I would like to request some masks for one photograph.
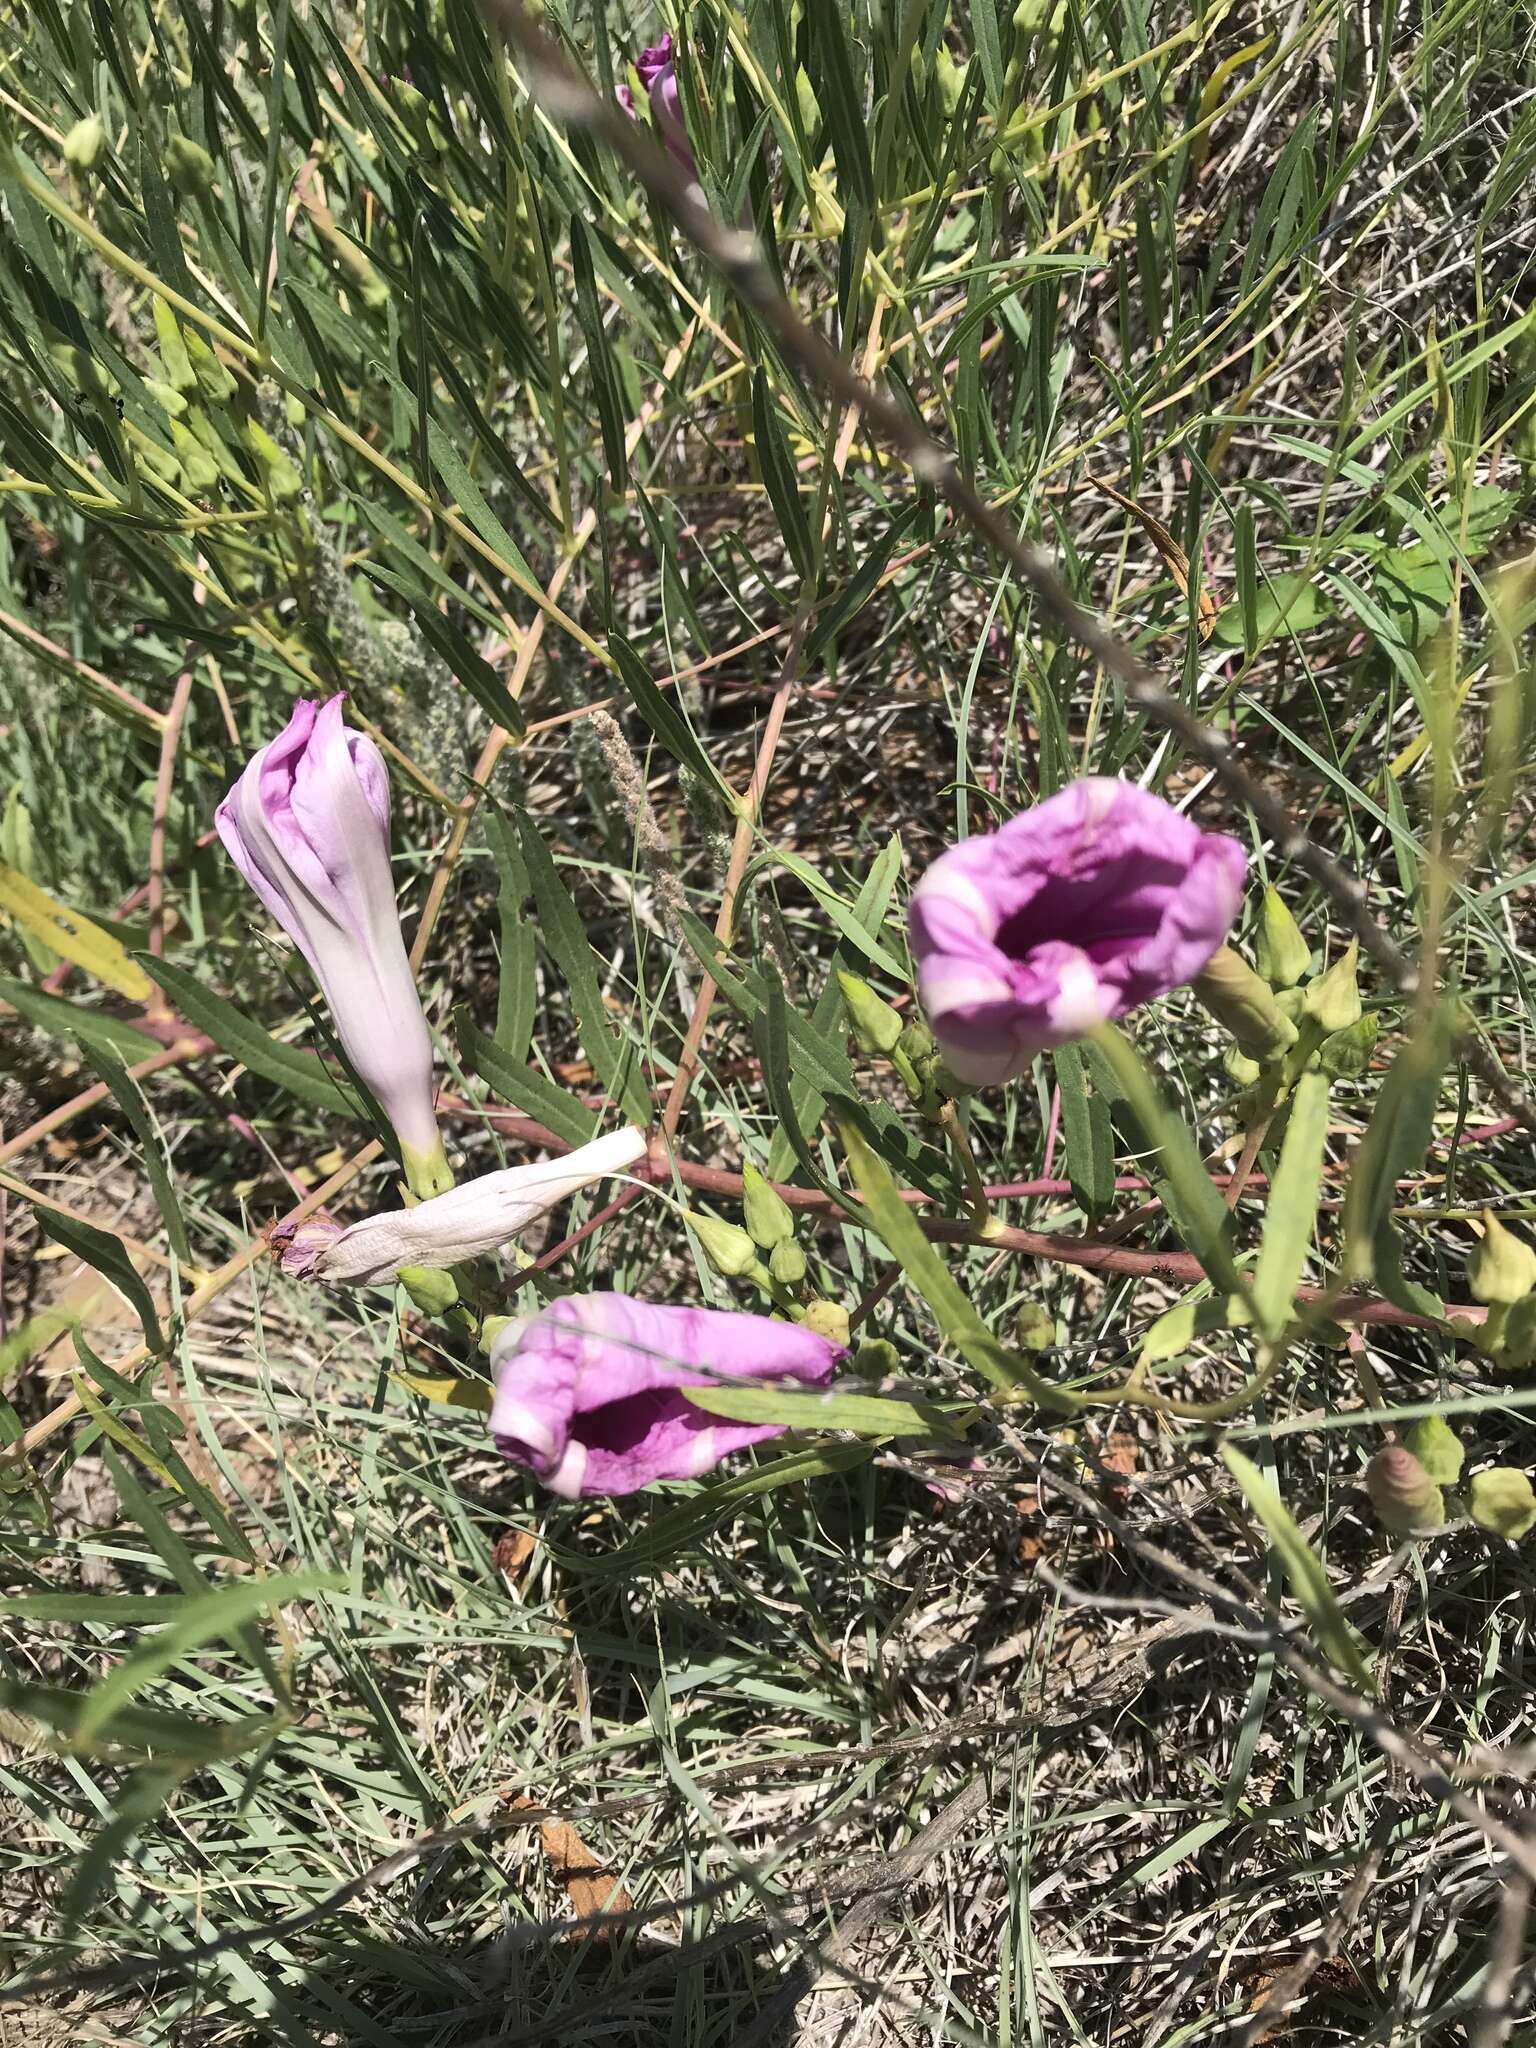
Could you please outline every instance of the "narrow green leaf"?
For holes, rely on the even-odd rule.
[[[191,1253],[178,1196],[159,1128],[141,1087],[108,1047],[99,1043],[85,1047],[86,1057],[121,1108],[139,1145],[139,1153],[172,1249],[183,1265],[191,1264]]]
[[[858,954],[865,953],[864,936],[875,937],[882,930],[903,860],[900,835],[894,832],[872,865],[851,911],[852,921],[861,938],[856,948],[845,935],[836,949],[829,975],[812,1011],[810,1026],[820,1035],[831,1037],[843,1016],[836,970],[856,968]],[[791,1095],[793,1125],[802,1134],[820,1122],[825,1099],[812,1083],[794,1072]],[[767,1170],[769,1179],[784,1179],[797,1155],[786,1130],[774,1135]]]
[[[1112,1125],[1107,1104],[1101,1095],[1089,1091],[1083,1054],[1076,1044],[1057,1047],[1052,1057],[1061,1097],[1061,1123],[1069,1175],[1075,1199],[1090,1219],[1097,1219],[1112,1206],[1115,1194],[1115,1157]]]
[[[55,1037],[72,1035],[82,1047],[101,1044],[135,1062],[149,1057],[162,1049],[158,1041],[129,1023],[108,1013],[47,994],[25,983],[0,976],[0,1000],[10,1004],[27,1022]]]
[[[573,1146],[585,1143],[596,1134],[600,1118],[566,1090],[535,1069],[507,1057],[498,1041],[478,1031],[470,1022],[460,1022],[459,1043],[465,1061],[498,1095]]]
[[[871,1443],[828,1442],[808,1447],[793,1445],[779,1453],[770,1453],[758,1467],[734,1475],[706,1489],[693,1499],[658,1517],[599,1564],[597,1569],[608,1575],[623,1576],[640,1565],[660,1563],[674,1556],[685,1546],[707,1534],[754,1496],[854,1468],[874,1455]]]
[[[902,1268],[905,1277],[931,1310],[943,1334],[959,1348],[965,1359],[1001,1392],[1025,1392],[1042,1405],[1071,1410],[1078,1405],[1072,1396],[1046,1382],[1018,1355],[1009,1351],[983,1326],[964,1289],[922,1231],[910,1206],[903,1202],[886,1166],[846,1114],[833,1109],[839,1135],[870,1225]]]
[[[483,812],[486,833],[498,874],[498,899],[500,971],[494,1040],[506,1060],[519,1065],[527,1060],[537,1002],[536,942],[530,908],[530,888],[519,839],[511,823],[498,808],[490,804]]]
[[[121,1239],[82,1219],[69,1216],[38,1201],[34,1206],[38,1223],[47,1235],[91,1266],[120,1291],[136,1312],[151,1350],[160,1351],[165,1341],[155,1304],[146,1283],[131,1262]]]
[[[1316,1071],[1303,1073],[1292,1096],[1280,1160],[1269,1193],[1260,1248],[1253,1278],[1253,1304],[1267,1336],[1278,1339],[1292,1317],[1295,1295],[1315,1229],[1329,1112],[1329,1087],[1327,1075]]]
[[[813,85],[825,118],[841,184],[866,215],[873,214],[875,199],[866,116],[846,35],[851,12],[835,0],[810,0],[807,11],[811,34],[811,56],[814,67]]]
[[[340,1574],[313,1573],[246,1579],[215,1589],[185,1608],[168,1626],[144,1642],[100,1681],[87,1696],[74,1732],[81,1743],[109,1735],[116,1714],[174,1663],[211,1641],[236,1638],[251,1618],[321,1589],[345,1586],[345,1580]]]
[[[1374,1282],[1395,1304],[1437,1316],[1444,1308],[1437,1294],[1402,1274],[1402,1244],[1391,1213],[1398,1182],[1420,1167],[1432,1136],[1439,1091],[1452,1046],[1453,1005],[1446,1000],[1401,1049],[1383,1082],[1370,1123],[1353,1162],[1345,1195],[1342,1222],[1347,1276],[1359,1285]]]
[[[842,1392],[814,1393],[712,1384],[681,1389],[689,1402],[707,1413],[750,1423],[780,1423],[798,1430],[841,1430],[872,1436],[939,1436],[958,1441],[965,1435],[951,1415],[930,1404]]]
[[[282,1045],[223,998],[210,990],[184,967],[156,960],[153,971],[169,999],[189,1022],[212,1038],[219,1048],[256,1074],[313,1107],[356,1120],[360,1107],[333,1077],[314,1051]]]
[[[524,812],[516,815],[526,869],[539,911],[540,929],[547,949],[567,984],[583,1049],[612,1100],[643,1130],[651,1121],[651,1104],[632,1046],[625,1043],[609,1023],[586,930],[544,840]]]
[[[1211,1180],[1184,1120],[1170,1110],[1133,1044],[1111,1026],[1102,1026],[1095,1032],[1091,1043],[1109,1066],[1142,1133],[1145,1144],[1157,1154],[1157,1171],[1168,1205],[1183,1239],[1221,1291],[1243,1294],[1248,1283],[1235,1264],[1229,1242],[1230,1216]]]
[[[621,679],[643,721],[677,763],[692,770],[736,812],[740,809],[739,801],[710,760],[678,702],[661,691],[642,656],[620,632],[611,628],[606,636]]]
[[[799,576],[806,579],[813,571],[815,554],[810,524],[800,490],[798,474],[761,365],[755,370],[752,385],[752,410],[755,442],[766,491]]]
[[[1223,1444],[1220,1452],[1279,1556],[1295,1598],[1309,1619],[1320,1650],[1365,1691],[1371,1688],[1368,1648],[1347,1620],[1330,1585],[1323,1564],[1309,1546],[1270,1479],[1256,1464],[1230,1444]]]
[[[623,493],[627,483],[628,465],[625,447],[624,411],[599,301],[588,237],[580,215],[571,215],[569,236],[577,318],[586,343],[610,484],[615,493]]]
[[[516,740],[522,737],[526,726],[521,711],[499,674],[444,612],[412,588],[405,578],[377,562],[361,564],[364,573],[402,598],[409,607],[423,638],[494,723],[506,729]]]
[[[107,1753],[119,1748],[208,1762],[237,1755],[270,1738],[284,1723],[278,1716],[261,1714],[227,1722],[207,1722],[127,1704],[114,1713],[111,1726],[88,1735],[80,1729],[92,1695],[0,1677],[0,1708],[24,1714],[64,1741],[69,1748],[86,1753]]]

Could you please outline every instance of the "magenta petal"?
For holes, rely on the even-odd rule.
[[[1240,908],[1247,859],[1236,840],[1205,832],[1161,799],[1126,781],[1086,777],[998,829],[950,848],[925,874],[913,894],[908,922],[922,1000],[946,1061],[960,1079],[979,1086],[1024,1072],[1040,1050],[1066,1043],[1195,977],[1223,942]]]
[[[650,1304],[612,1293],[566,1297],[496,1340],[491,1361],[497,1389],[489,1423],[500,1450],[564,1497],[625,1494],[657,1481],[694,1478],[737,1449],[782,1434],[782,1425],[735,1423],[697,1408],[678,1389],[708,1386],[719,1378],[827,1380],[843,1349],[792,1323],[744,1313]]]
[[[302,953],[325,994],[339,1038],[358,1074],[378,1100],[405,1149],[429,1158],[440,1145],[432,1104],[432,1047],[400,933],[389,853],[390,800],[387,772],[374,742],[345,726],[341,694],[320,707],[301,699],[283,731],[255,755],[215,813],[218,833],[237,868]]]

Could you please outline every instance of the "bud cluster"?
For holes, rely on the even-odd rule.
[[[1272,886],[1266,890],[1255,944],[1256,972],[1231,947],[1223,947],[1194,982],[1197,995],[1235,1040],[1225,1062],[1230,1076],[1248,1092],[1243,1111],[1250,1122],[1275,1114],[1305,1070],[1318,1068],[1332,1079],[1356,1079],[1367,1070],[1379,1029],[1378,1017],[1364,1010],[1357,985],[1358,947],[1353,943],[1323,974],[1311,975],[1311,950],[1282,897]]]
[[[860,1050],[870,1057],[888,1058],[914,1107],[926,1120],[937,1123],[942,1119],[946,1105],[964,1091],[945,1065],[932,1032],[920,1019],[908,1022],[864,980],[841,970],[838,979],[850,1030]]]
[[[1536,1527],[1536,1492],[1527,1473],[1510,1466],[1491,1466],[1473,1475],[1463,1494],[1456,1493],[1465,1458],[1464,1446],[1441,1417],[1428,1417],[1414,1424],[1402,1438],[1377,1450],[1365,1469],[1365,1487],[1380,1524],[1395,1536],[1423,1535],[1441,1527],[1450,1519],[1468,1518],[1485,1532],[1516,1541]]]
[[[842,1306],[809,1295],[807,1258],[795,1237],[794,1211],[753,1162],[745,1162],[743,1170],[743,1227],[693,1209],[687,1212],[688,1223],[712,1268],[724,1278],[750,1280],[791,1318],[834,1343],[848,1344],[848,1316]]]
[[[1485,1212],[1482,1219],[1483,1234],[1467,1263],[1467,1282],[1474,1299],[1487,1307],[1486,1318],[1476,1326],[1458,1319],[1457,1328],[1504,1369],[1524,1368],[1536,1363],[1536,1252],[1500,1222],[1492,1212]]]

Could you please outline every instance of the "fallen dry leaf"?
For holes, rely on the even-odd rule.
[[[630,1895],[568,1823],[550,1819],[540,1825],[540,1843],[552,1874],[566,1891],[574,1917],[584,1920],[604,1914],[629,1912],[634,1904]],[[511,1802],[514,1808],[528,1809],[537,1803],[521,1795]],[[608,1929],[600,1927],[591,1930],[596,1938],[607,1939]]]
[[[510,1579],[516,1579],[536,1549],[536,1539],[530,1531],[509,1527],[498,1539],[493,1551],[493,1562],[496,1570]]]
[[[1085,479],[1090,485],[1108,497],[1135,518],[1152,541],[1181,594],[1188,595],[1191,567],[1188,555],[1165,525],[1134,499],[1106,480],[1090,475]],[[1202,643],[1208,638],[1215,625],[1220,608],[1211,592],[1202,585],[1198,597],[1197,634]]]

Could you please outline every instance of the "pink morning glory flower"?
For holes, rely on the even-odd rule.
[[[1128,781],[1090,776],[1015,817],[994,833],[969,839],[946,851],[925,873],[910,899],[909,930],[920,995],[944,1059],[957,1078],[973,1087],[1000,1082],[1025,1072],[1038,1052],[1079,1038],[1196,976],[1220,947],[1240,908],[1247,866],[1244,851],[1232,837],[1205,832],[1163,800]]]
[[[374,742],[344,725],[342,694],[320,706],[301,699],[283,732],[256,753],[215,813],[218,835],[238,869],[304,956],[325,995],[341,1045],[356,1072],[378,1101],[395,1132],[412,1186],[447,1180],[433,1107],[432,1045],[401,935],[389,854],[390,797],[386,766]]]
[[[594,1140],[562,1157],[530,1163],[481,1176],[408,1208],[383,1212],[343,1228],[319,1216],[286,1231],[280,1224],[271,1236],[285,1272],[333,1285],[384,1285],[396,1279],[404,1268],[444,1269],[490,1254],[581,1188],[635,1164],[647,1151],[647,1136],[637,1128],[627,1127]]]
[[[670,155],[690,177],[697,178],[697,165],[690,145],[682,111],[671,33],[666,33],[658,45],[643,50],[635,66],[638,77],[649,96],[652,115],[657,131]]]
[[[646,1303],[617,1292],[561,1298],[524,1323],[507,1326],[492,1344],[491,1363],[496,1389],[489,1424],[501,1453],[533,1472],[550,1491],[567,1498],[626,1494],[658,1481],[695,1478],[739,1448],[781,1435],[783,1425],[742,1423],[711,1415],[685,1398],[682,1387],[706,1388],[722,1379],[827,1381],[845,1348],[794,1323],[748,1313]]]

